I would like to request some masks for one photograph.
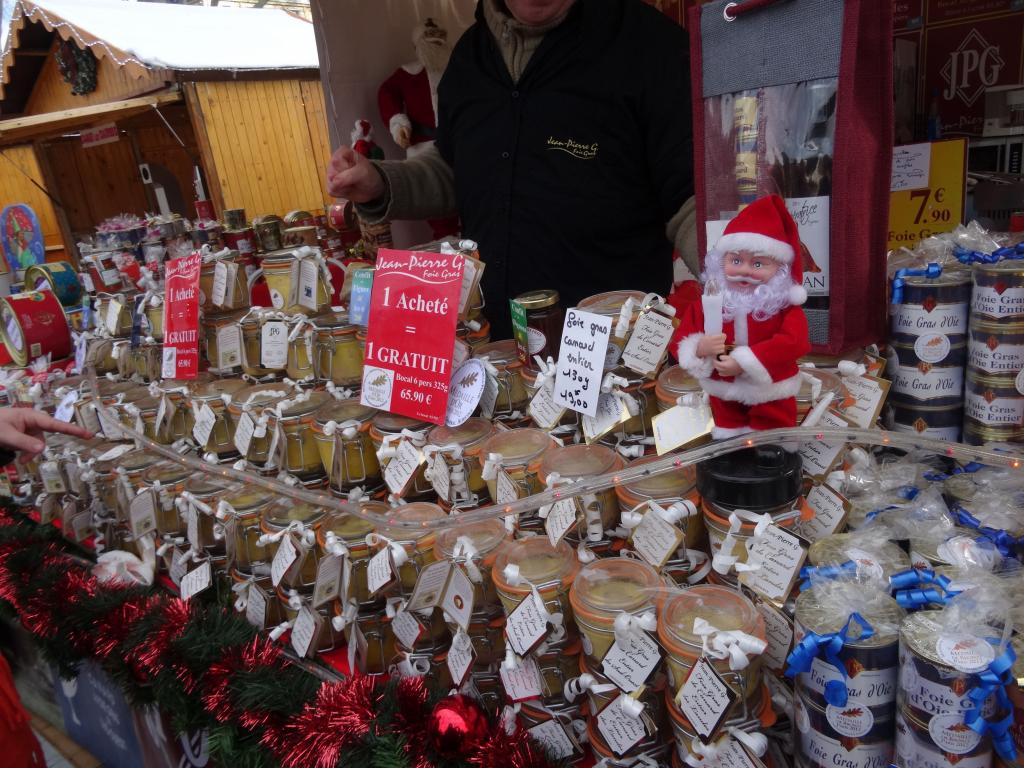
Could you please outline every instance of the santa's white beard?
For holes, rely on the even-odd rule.
[[[793,285],[788,265],[781,265],[773,277],[751,290],[749,286],[741,290],[731,286],[725,277],[721,254],[711,252],[705,257],[705,270],[701,277],[704,284],[713,279],[723,297],[723,319],[730,322],[738,314],[744,314],[758,321],[764,321],[791,305],[790,291]]]
[[[439,43],[421,40],[416,43],[416,50],[417,58],[424,67],[429,76],[439,78],[446,68],[451,54],[451,47],[447,42]]]

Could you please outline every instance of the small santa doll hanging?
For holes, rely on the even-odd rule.
[[[801,307],[808,297],[802,283],[801,246],[797,226],[781,198],[774,195],[756,200],[731,221],[705,260],[703,300],[691,303],[676,333],[678,359],[681,366],[697,379],[709,396],[714,423],[713,438],[720,439],[754,431],[796,426],[796,398],[801,382],[797,361],[810,351],[807,320]]]

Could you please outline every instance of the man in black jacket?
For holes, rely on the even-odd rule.
[[[675,242],[696,273],[695,247],[682,244],[692,237],[692,139],[688,45],[685,31],[639,0],[480,0],[476,22],[456,45],[440,87],[437,147],[410,161],[371,163],[345,147],[336,151],[327,173],[330,193],[360,203],[360,214],[367,220],[435,218],[459,212],[465,236],[476,240],[487,266],[482,282],[494,339],[511,336],[507,299],[540,286],[558,288],[567,307],[598,291],[630,288],[667,294],[673,283],[671,252]]]

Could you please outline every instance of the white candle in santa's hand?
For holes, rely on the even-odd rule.
[[[702,307],[704,323],[704,335],[718,335],[722,333],[723,327],[723,296],[718,291],[714,281],[709,281],[705,287],[705,291],[702,296]]]
[[[747,313],[740,311],[734,316],[734,344],[737,346],[746,346],[748,343]]]

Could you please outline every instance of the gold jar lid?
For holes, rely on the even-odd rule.
[[[209,476],[200,474],[190,477],[186,482],[184,490],[192,494],[198,498],[203,498],[221,494],[226,491],[236,488],[235,484],[225,479],[214,479]]]
[[[682,498],[689,494],[694,488],[696,481],[696,471],[694,466],[687,466],[671,472],[645,477],[623,484],[623,488],[631,494],[641,498],[652,499],[659,499]],[[633,468],[657,461],[661,458],[655,455],[635,459],[627,464],[627,468]]]
[[[325,516],[325,509],[301,501],[300,503],[283,503],[266,509],[262,514],[263,521],[269,526],[275,528],[284,528],[293,522],[299,522],[308,525],[312,525]]]
[[[361,543],[367,535],[375,530],[374,524],[366,520],[350,514],[331,514],[323,522],[320,530],[322,534],[332,532],[343,541],[351,543]],[[360,510],[380,515],[389,515],[392,507],[383,502],[372,502],[360,502]]]
[[[555,446],[546,452],[540,464],[539,477],[543,483],[551,473],[556,473],[565,478],[589,477],[604,474],[614,469],[617,463],[621,463],[621,458],[613,449],[597,444],[592,445],[578,444],[580,445]]]
[[[338,424],[348,421],[356,421],[363,424],[371,419],[378,413],[377,409],[361,404],[358,398],[351,398],[340,401],[333,400],[320,406],[313,415],[314,420],[317,426],[322,429],[328,422],[332,421]]]
[[[244,514],[256,510],[276,501],[277,495],[257,487],[253,488],[244,485],[235,490],[229,492],[222,498],[234,511]]]
[[[765,633],[763,620],[752,602],[740,593],[724,587],[712,585],[695,585],[681,594],[669,598],[663,606],[658,627],[659,637],[667,648],[681,646],[695,648],[698,656],[702,643],[702,638],[694,632],[694,621],[700,617],[720,631],[740,630],[764,640]]]
[[[634,316],[639,313],[645,294],[640,291],[621,290],[601,293],[582,299],[578,304],[578,308],[604,316],[618,316],[622,307],[630,297],[634,300]]]
[[[301,418],[312,414],[334,398],[330,393],[322,391],[313,391],[308,398],[290,405],[281,412],[280,419],[283,420]],[[271,421],[277,420],[275,416],[272,416]]]
[[[428,422],[390,413],[382,410],[373,417],[372,424],[378,431],[384,434],[399,434],[402,430],[419,431],[431,426]]]
[[[673,402],[679,397],[689,393],[701,391],[701,387],[695,378],[679,365],[665,368],[657,378],[656,393],[660,400]]]
[[[528,311],[537,310],[553,306],[559,302],[560,298],[559,291],[552,289],[540,289],[518,295],[515,299],[522,307]]]
[[[518,355],[516,344],[514,340],[502,340],[479,346],[473,353],[473,358],[486,360],[496,367],[503,367],[507,368],[521,365]]]
[[[644,561],[622,558],[598,559],[581,568],[573,582],[571,596],[574,608],[581,607],[586,610],[600,613],[611,612],[633,612],[650,605],[656,598],[656,591],[661,582],[658,572]]]
[[[292,394],[291,387],[282,383],[273,382],[262,384],[252,385],[238,391],[232,398],[230,409],[239,411],[250,408],[258,411],[268,406],[274,405]]]
[[[566,584],[572,576],[578,572],[579,564],[572,548],[563,539],[556,547],[552,547],[547,537],[535,537],[516,541],[508,541],[500,546],[492,573],[496,582],[504,589],[511,587],[513,590],[522,592],[529,591],[529,585],[508,585],[504,576],[505,567],[511,564],[518,566],[520,576],[537,588],[558,583]]]
[[[405,522],[425,524],[448,517],[447,513],[437,504],[426,502],[407,503],[391,510],[391,518]],[[383,528],[380,533],[388,538],[400,541],[416,541],[432,533],[431,529],[425,527],[420,529],[401,527]]]
[[[485,455],[493,453],[500,454],[503,458],[503,463],[507,465],[525,465],[537,459],[546,451],[557,445],[548,433],[536,428],[519,428],[506,431],[498,432],[490,437],[481,448],[481,454]]]
[[[208,402],[218,400],[225,394],[232,396],[249,387],[248,383],[241,379],[219,379],[202,384],[192,390],[191,398],[203,402]]]
[[[494,426],[489,420],[478,417],[471,417],[462,424],[456,427],[450,427],[442,425],[434,427],[428,434],[428,442],[434,445],[442,446],[454,443],[466,448],[471,448],[484,440],[494,433]]]
[[[164,485],[174,485],[186,479],[192,474],[192,470],[175,462],[165,461],[151,467],[144,472],[142,479],[144,484],[148,486],[153,486],[157,481]]]
[[[502,520],[490,519],[451,528],[442,529],[437,535],[437,549],[446,557],[452,557],[458,540],[464,537],[468,539],[479,556],[483,557],[497,548],[509,537]]]
[[[906,613],[890,595],[880,590],[868,588],[861,584],[831,582],[813,586],[798,595],[795,605],[795,621],[806,630],[822,635],[839,632],[850,618],[851,613],[856,612],[865,619],[875,632],[869,637],[862,637],[843,644],[858,647],[877,647],[897,642],[899,625]],[[846,589],[856,590],[856,603],[842,601],[842,592]],[[851,637],[857,637],[856,627],[852,627]]]

